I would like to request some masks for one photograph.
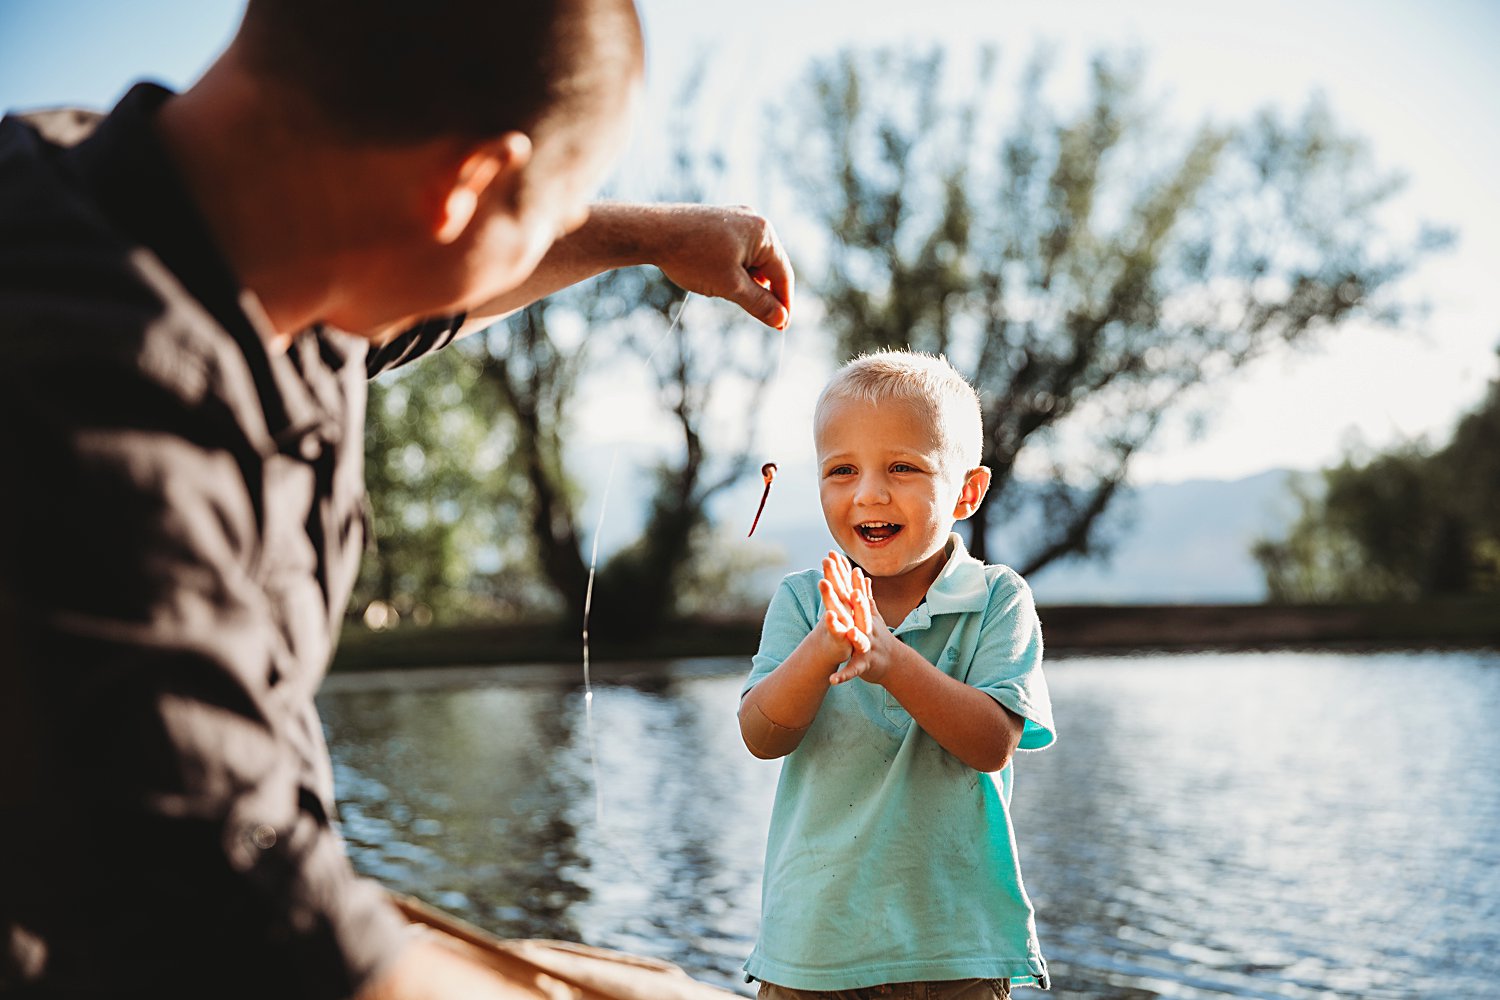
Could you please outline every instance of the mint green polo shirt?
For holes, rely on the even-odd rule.
[[[992,776],[976,771],[939,746],[883,688],[857,679],[832,688],[798,748],[784,759],[771,819],[764,873],[760,937],[744,968],[753,978],[796,989],[843,990],[896,982],[996,978],[1048,988],[1047,970],[1036,939],[1033,908],[1024,890],[1009,809],[1014,762]],[[984,691],[1025,720],[1020,749],[1042,749],[1055,740],[1049,695],[1042,671],[1042,638],[1031,592],[1014,570],[975,561],[955,533],[948,561],[923,601],[893,632],[942,671]],[[771,601],[745,692],[782,663],[820,619],[819,569],[787,575]]]

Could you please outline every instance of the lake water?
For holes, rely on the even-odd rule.
[[[1014,809],[1023,869],[1059,998],[1500,998],[1500,652],[1273,652],[1061,658],[1047,664],[1060,740],[1052,749],[1018,756]],[[739,972],[757,929],[762,848],[779,765],[752,759],[740,742],[734,716],[743,662],[707,660],[637,668],[599,667],[589,727],[576,668],[507,668],[333,677],[320,700],[332,746],[346,837],[357,868],[506,937],[563,937],[670,959],[705,981],[750,995]],[[588,753],[591,731],[600,768],[597,791]]]

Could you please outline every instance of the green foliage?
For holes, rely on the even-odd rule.
[[[1300,491],[1301,514],[1285,539],[1260,541],[1255,548],[1272,601],[1297,602],[1404,600],[1458,594],[1500,592],[1500,382],[1495,381],[1481,405],[1461,420],[1449,444],[1434,452],[1411,444],[1359,462],[1352,458],[1322,473],[1322,492]]]
[[[737,382],[748,414],[754,412],[775,359],[757,326],[703,301],[674,326],[683,295],[655,271],[626,272],[533,305],[491,329],[372,384],[367,452],[367,483],[375,514],[377,550],[366,560],[353,611],[360,613],[374,599],[393,606],[405,619],[424,609],[443,619],[505,619],[541,614],[574,627],[581,617],[588,583],[589,553],[579,510],[585,492],[603,493],[606,469],[571,470],[566,445],[585,382],[648,360],[659,408],[679,435],[680,447],[664,454],[651,472],[656,484],[640,537],[605,561],[594,582],[593,630],[620,635],[652,629],[679,610],[723,609],[736,595],[734,576],[713,567],[742,560],[708,530],[706,511],[711,499],[751,468],[754,420],[740,419],[708,440],[704,430]],[[610,516],[625,516],[617,501]]]
[[[530,574],[514,571],[529,564],[529,537],[519,518],[522,485],[514,469],[514,430],[483,392],[477,366],[457,347],[396,371],[371,383],[365,462],[374,531],[373,549],[366,557],[351,610],[360,615],[373,600],[389,605],[404,619],[450,621],[479,617],[513,617],[546,605],[549,596],[530,582]]]
[[[825,273],[816,279],[841,356],[897,345],[947,355],[982,392],[985,427],[984,463],[994,471],[991,498],[971,522],[972,550],[986,557],[986,519],[1031,513],[1026,522],[1045,525],[1029,551],[1005,555],[1026,574],[1060,558],[1100,550],[1099,521],[1125,484],[1131,461],[1188,389],[1238,368],[1276,343],[1310,343],[1355,318],[1394,323],[1405,309],[1392,287],[1416,257],[1445,239],[1428,233],[1406,246],[1380,229],[1375,215],[1400,182],[1371,168],[1363,143],[1341,132],[1317,100],[1292,120],[1268,111],[1239,127],[1204,125],[1185,136],[1169,134],[1143,98],[1141,65],[1134,59],[1099,55],[1092,64],[1088,97],[1081,108],[1061,113],[1043,97],[1049,71],[1043,56],[1028,65],[1008,119],[992,53],[977,59],[974,84],[950,84],[942,52],[913,57],[886,50],[845,55],[814,66],[789,162],[806,203],[831,235]],[[1040,490],[1018,481],[1022,468],[1051,476]]]

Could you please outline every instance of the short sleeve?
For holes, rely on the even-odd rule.
[[[742,689],[742,695],[784,662],[814,627],[820,616],[820,602],[815,583],[808,583],[818,575],[805,572],[785,576],[770,602],[763,625],[759,648],[753,659],[751,672]]]
[[[463,312],[455,315],[425,320],[397,335],[383,345],[371,349],[366,356],[367,374],[370,379],[447,346],[455,340],[467,317]]]
[[[1049,692],[1042,669],[1043,643],[1041,627],[1030,588],[1014,571],[1003,569],[991,582],[979,640],[966,680],[1024,719],[1025,725],[1018,749],[1033,750],[1050,746],[1056,738]]]

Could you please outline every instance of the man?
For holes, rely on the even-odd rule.
[[[728,298],[776,328],[788,322],[793,274],[769,224],[746,209],[589,203],[624,140],[643,70],[640,29],[631,0],[421,0],[251,0],[238,35],[205,75],[182,95],[139,84],[106,119],[69,112],[0,124],[0,469],[0,993],[7,996],[204,995],[303,997],[512,996],[496,978],[411,938],[377,887],[354,877],[332,826],[331,770],[313,705],[364,544],[360,454],[365,380],[557,289],[615,267],[654,263],[685,289]]]

